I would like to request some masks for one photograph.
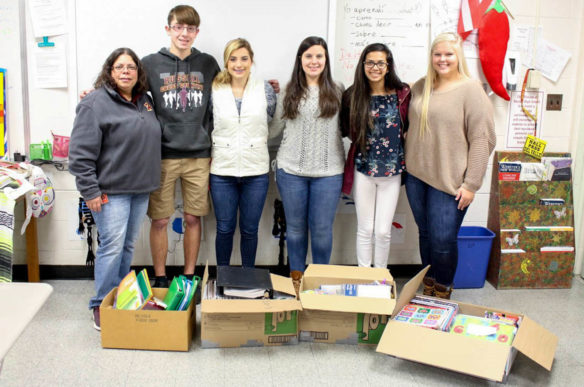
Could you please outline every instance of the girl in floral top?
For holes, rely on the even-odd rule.
[[[349,194],[353,191],[358,222],[356,244],[357,258],[359,266],[387,267],[390,245],[392,221],[397,204],[401,182],[401,174],[405,172],[405,165],[403,135],[408,126],[407,113],[410,96],[408,86],[400,80],[395,71],[392,53],[384,44],[376,43],[366,47],[362,53],[355,74],[354,83],[343,95],[341,118],[343,136],[349,136],[352,141],[345,167],[343,192]]]

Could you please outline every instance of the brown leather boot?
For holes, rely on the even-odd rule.
[[[303,274],[303,272],[294,270],[295,271],[291,271],[290,276],[292,279],[293,284],[296,292],[297,298],[299,298],[299,294],[300,286]]]
[[[450,299],[452,291],[452,288],[438,283],[434,283],[434,292],[436,297],[444,299]]]
[[[423,295],[428,296],[434,296],[435,294],[435,280],[432,278],[428,277],[424,277],[423,280]]]

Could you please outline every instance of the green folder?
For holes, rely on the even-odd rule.
[[[153,297],[153,293],[150,284],[148,275],[146,271],[146,269],[144,269],[138,273],[137,278],[137,282],[143,296],[143,302],[142,307],[145,306],[148,301],[149,300]]]
[[[166,310],[176,310],[181,301],[184,296],[183,281],[178,277],[174,277],[170,285],[167,293],[163,301],[167,306]]]
[[[191,302],[196,291],[196,289],[200,281],[200,277],[196,276],[193,276],[193,280],[191,281],[187,279],[184,280],[189,283],[188,290],[188,294],[185,294],[185,296],[180,305],[179,311],[180,310],[187,310]],[[187,287],[184,288],[187,289]]]

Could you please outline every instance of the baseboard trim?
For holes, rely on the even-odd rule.
[[[93,279],[93,267],[88,267],[84,265],[40,265],[39,269],[41,280],[66,279]],[[403,265],[389,265],[389,270],[394,278],[411,278],[422,269],[422,264],[405,264]],[[13,265],[13,280],[16,282],[22,282],[27,281],[27,266],[23,264]],[[283,267],[276,265],[257,266],[257,267],[269,269],[271,273],[278,274],[285,276],[289,274],[287,267]],[[167,266],[167,277],[173,277],[182,273],[183,266]],[[154,275],[152,266],[132,266],[132,268],[138,271],[146,268],[150,277],[153,278]],[[202,278],[204,270],[204,266],[196,266],[195,274]],[[216,272],[216,265],[209,266],[209,272],[212,277]],[[354,265],[344,265],[348,267]]]

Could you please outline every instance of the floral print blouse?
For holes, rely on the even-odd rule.
[[[366,142],[366,154],[358,150],[355,155],[355,165],[357,171],[372,177],[377,177],[390,176],[400,174],[405,171],[405,163],[403,143],[400,129],[402,124],[399,114],[398,99],[396,94],[390,94],[388,95],[376,95],[371,97],[370,107],[373,120],[373,128],[368,131]]]

